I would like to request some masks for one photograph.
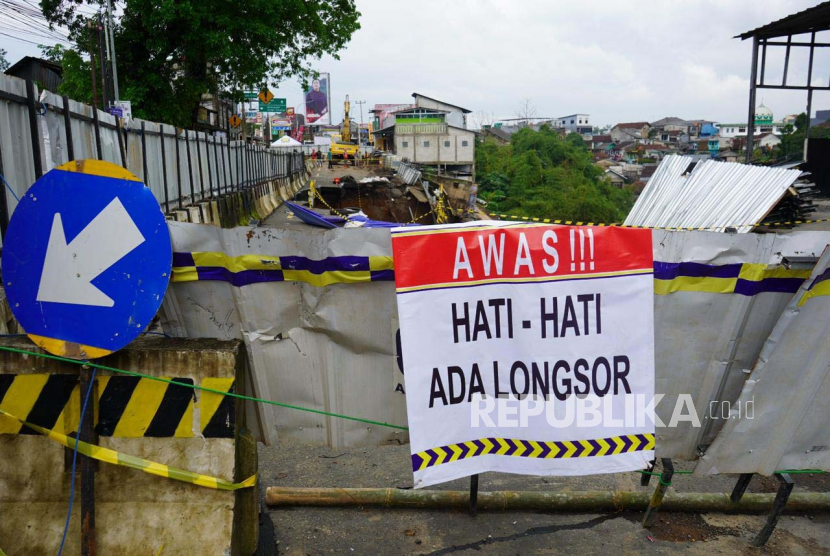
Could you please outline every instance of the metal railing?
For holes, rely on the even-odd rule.
[[[36,84],[0,73],[0,173],[7,184],[0,198],[0,231],[3,235],[16,202],[36,180],[56,166],[75,159],[105,160],[120,165],[140,178],[151,191],[166,212],[207,199],[250,188],[275,179],[290,177],[303,172],[305,155],[301,150],[271,149],[265,145],[231,139],[226,134],[211,134],[138,119],[126,122],[98,109],[49,92],[38,93]]]

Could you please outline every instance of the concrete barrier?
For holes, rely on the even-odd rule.
[[[236,482],[249,478],[257,470],[257,447],[248,430],[243,404],[234,398],[98,370],[95,385],[97,445],[181,469]],[[234,492],[206,488],[99,461],[95,489],[95,526],[98,554],[230,555],[249,556],[255,552],[258,533],[258,487],[241,489]],[[69,499],[71,452],[44,435],[20,433],[20,422],[0,416],[0,543],[7,556],[55,554],[60,543]],[[245,376],[244,352],[237,341],[170,339],[155,336],[142,338],[116,354],[99,361],[103,365],[225,390],[244,391]],[[80,366],[0,350],[0,407],[38,425],[69,434],[77,429],[81,395],[77,380]],[[75,555],[80,553],[80,489],[76,480],[73,513],[64,555]],[[0,345],[40,352],[26,338],[1,338]]]

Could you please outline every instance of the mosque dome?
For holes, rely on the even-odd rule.
[[[771,110],[762,103],[756,108],[754,118],[756,126],[761,125],[768,125],[772,124],[773,120],[773,114]]]

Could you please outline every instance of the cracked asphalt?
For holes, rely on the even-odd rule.
[[[830,514],[784,515],[766,548],[752,548],[749,543],[765,522],[765,515],[746,515],[661,513],[650,530],[641,528],[642,512],[624,512],[600,514],[574,514],[531,512],[480,512],[474,519],[464,511],[369,508],[294,508],[269,508],[265,514],[259,554],[296,556],[315,555],[386,555],[455,556],[536,555],[558,553],[585,555],[632,554],[673,554],[711,556],[721,554],[760,555],[822,555],[830,553]],[[278,447],[259,447],[261,487],[274,486],[313,487],[412,487],[408,445],[338,449],[285,442]],[[537,477],[490,473],[480,476],[480,490],[540,490],[563,491],[596,490],[653,490],[655,481],[648,487],[641,487],[639,473],[577,477]],[[702,479],[676,474],[672,488],[682,492],[730,492],[736,477],[720,476]],[[796,491],[830,492],[830,477],[823,475],[796,475]],[[772,478],[754,477],[747,492],[775,492],[778,483]],[[431,488],[445,490],[468,490],[470,481],[462,479]],[[688,463],[676,462],[677,469],[692,469]]]

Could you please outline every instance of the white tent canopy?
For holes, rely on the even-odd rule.
[[[303,144],[287,135],[286,135],[273,142],[270,146],[273,148],[290,148],[301,147]]]

